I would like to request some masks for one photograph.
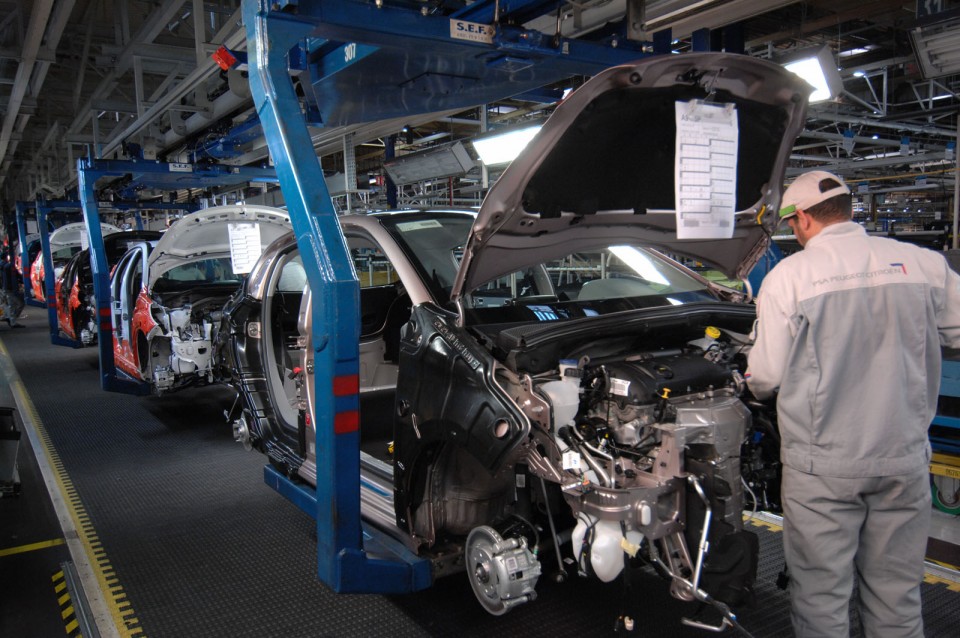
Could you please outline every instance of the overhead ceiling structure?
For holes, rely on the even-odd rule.
[[[646,53],[722,47],[782,63],[801,50],[827,48],[844,80],[838,98],[810,106],[806,130],[795,147],[792,172],[824,166],[879,191],[913,186],[914,175],[925,175],[946,193],[953,191],[960,92],[960,1],[872,0],[584,0],[561,2],[536,0],[340,0],[371,5],[390,5],[487,24],[509,24],[545,34],[600,42],[612,47],[634,46]],[[110,158],[141,156],[169,161],[215,160],[244,165],[269,162],[266,145],[254,126],[232,140],[227,137],[254,114],[243,70],[222,71],[211,56],[222,44],[234,52],[245,48],[239,0],[0,0],[0,202],[62,196],[76,185],[76,160],[81,157]],[[382,166],[385,136],[397,135],[398,155],[475,137],[484,129],[546,117],[563,89],[577,86],[585,78],[575,77],[540,91],[469,110],[395,117],[315,130],[314,140],[319,156],[340,156],[335,168],[354,167],[345,154],[344,139],[375,144],[357,153],[362,168]]]

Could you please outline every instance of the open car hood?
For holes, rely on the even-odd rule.
[[[455,300],[485,282],[531,265],[614,242],[636,243],[710,264],[731,278],[744,278],[766,249],[776,225],[785,166],[796,137],[802,129],[810,86],[775,63],[743,55],[716,53],[691,53],[658,56],[603,71],[570,95],[492,187],[482,205],[466,246],[451,297]],[[689,105],[695,99],[710,107],[735,108],[738,135],[735,176],[728,168],[727,188],[734,194],[732,237],[678,239],[675,196],[678,102]]]
[[[177,266],[201,259],[220,257],[231,257],[229,224],[254,223],[260,225],[260,252],[274,240],[292,229],[288,213],[284,210],[263,206],[236,204],[206,209],[186,215],[171,226],[161,237],[149,258],[149,280],[150,288],[162,274]]]
[[[83,222],[76,222],[66,224],[58,228],[50,234],[49,239],[52,250],[73,246],[78,246],[82,245],[82,236],[86,231],[86,224]],[[111,224],[102,223],[100,224],[102,236],[105,236],[109,234],[123,232],[120,228]]]

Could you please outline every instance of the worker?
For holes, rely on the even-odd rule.
[[[923,637],[920,590],[930,517],[928,428],[937,407],[941,365],[941,345],[960,348],[960,278],[936,252],[887,238],[868,237],[864,229],[852,221],[850,189],[837,175],[813,170],[797,178],[784,193],[780,217],[790,225],[803,249],[779,262],[765,278],[759,291],[754,344],[748,358],[747,380],[752,393],[761,400],[776,396],[781,440],[784,551],[790,579],[791,617],[797,638],[849,636],[848,610],[856,573],[859,585],[859,613],[865,637]]]

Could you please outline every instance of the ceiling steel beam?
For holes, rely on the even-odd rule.
[[[824,121],[838,123],[856,124],[899,131],[919,133],[947,137],[956,137],[956,133],[952,130],[918,124],[913,124],[904,122],[882,121],[865,117],[858,117],[826,112],[826,111],[811,110],[807,112],[808,120]]]
[[[13,131],[20,112],[20,105],[28,90],[31,77],[53,7],[53,0],[40,0],[34,4],[24,42],[21,61],[18,66],[16,75],[0,133],[0,165],[4,161]],[[5,175],[0,175],[1,185]]]

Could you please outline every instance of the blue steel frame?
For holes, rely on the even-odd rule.
[[[249,78],[256,107],[280,181],[312,293],[314,374],[316,434],[317,490],[309,490],[268,467],[264,470],[267,483],[316,519],[318,577],[336,591],[392,593],[420,590],[433,583],[430,565],[406,551],[389,551],[389,539],[373,548],[384,536],[362,528],[360,506],[358,365],[359,357],[359,286],[290,75],[291,59],[298,59],[311,37],[319,36],[343,45],[335,50],[356,51],[356,58],[332,56],[326,74],[337,72],[370,53],[372,47],[388,43],[399,50],[460,45],[468,50],[504,52],[506,61],[511,53],[531,54],[529,63],[562,64],[573,74],[592,72],[644,56],[635,50],[621,50],[565,39],[547,47],[538,36],[513,27],[498,28],[493,44],[451,40],[451,20],[384,5],[356,2],[243,0],[243,19],[247,29]],[[504,80],[499,98],[520,92]],[[387,549],[389,556],[373,558],[373,553]],[[298,12],[282,11],[297,4]]]
[[[312,293],[314,367],[317,468],[317,489],[309,491],[278,474],[266,471],[266,482],[317,520],[318,577],[338,592],[404,592],[425,588],[433,582],[429,564],[409,556],[409,560],[373,559],[365,553],[360,520],[358,326],[359,286],[292,83],[288,77],[287,52],[312,31],[312,24],[270,15],[256,0],[243,2],[244,20],[247,30],[251,89],[276,167]]]
[[[24,300],[25,304],[37,307],[44,307],[44,301],[33,299],[29,275],[30,267],[29,254],[26,239],[27,235],[26,226],[26,214],[29,209],[35,209],[35,204],[27,201],[17,201],[15,205],[16,209],[16,217],[19,239],[19,247],[21,255],[21,277],[24,287]]]
[[[50,234],[48,226],[48,216],[53,213],[77,213],[81,212],[80,202],[73,200],[37,200],[35,204],[38,228],[41,242],[41,251],[38,257],[43,260],[44,272],[44,284],[46,297],[44,304],[47,310],[48,322],[50,327],[51,343],[59,345],[73,346],[73,340],[61,338],[59,334],[56,305],[55,283],[56,277],[50,244]]]
[[[142,186],[172,190],[254,182],[277,183],[276,172],[270,168],[263,168],[210,165],[171,164],[152,161],[82,159],[78,159],[78,187],[90,245],[90,255],[95,297],[97,301],[98,329],[98,342],[101,389],[108,391],[140,395],[150,394],[149,384],[128,377],[117,370],[114,357],[109,271],[100,224],[99,208],[95,190],[97,181],[104,177],[122,177],[131,173]],[[189,203],[178,207],[185,210],[197,209]],[[146,204],[142,208],[152,207]]]

